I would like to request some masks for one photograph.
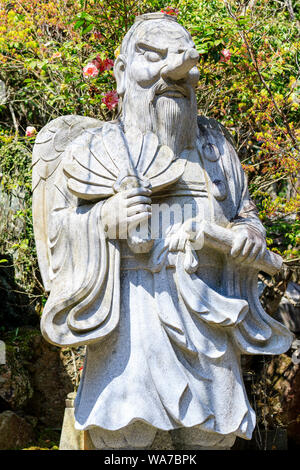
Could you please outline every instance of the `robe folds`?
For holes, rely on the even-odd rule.
[[[159,268],[151,263],[151,254],[136,255],[130,251],[126,240],[108,240],[101,219],[102,201],[87,203],[69,193],[62,171],[57,178],[54,208],[50,214],[48,239],[50,266],[51,291],[41,321],[43,336],[56,346],[88,344],[85,365],[75,403],[76,429],[90,429],[96,426],[112,431],[121,429],[131,423],[141,421],[163,430],[200,425],[201,429],[226,435],[231,433],[250,440],[255,424],[255,414],[250,405],[244,388],[240,363],[240,354],[277,354],[288,350],[292,337],[284,327],[266,314],[260,304],[257,293],[257,271],[247,264],[237,265],[228,256],[205,247],[196,252],[199,267],[191,272],[185,270],[185,252],[169,253]],[[206,189],[191,194],[188,199],[203,207],[202,216],[222,227],[245,225],[264,235],[264,231],[249,197],[245,177],[235,152],[229,141],[225,140],[220,158],[214,161],[204,158],[198,163],[204,167],[206,177],[201,184]],[[160,201],[170,205],[186,200],[181,185],[175,185],[173,191],[160,195]],[[200,128],[199,140],[206,138],[205,130]]]

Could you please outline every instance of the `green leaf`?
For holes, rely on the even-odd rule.
[[[79,29],[83,24],[84,26],[85,21],[83,20],[79,20],[75,23],[74,27],[74,31],[75,30]]]
[[[89,24],[82,32],[82,34],[85,34],[89,32],[93,29],[94,25],[93,24]]]

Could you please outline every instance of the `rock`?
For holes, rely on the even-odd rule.
[[[22,360],[11,346],[8,346],[6,352],[6,364],[0,366],[0,405],[2,409],[7,409],[18,410],[25,406],[33,395],[33,391],[30,382],[29,374],[24,367]]]
[[[74,390],[76,379],[79,384],[80,366],[82,359],[73,352],[76,371],[72,371],[73,357],[70,350],[63,353],[60,349],[47,343],[43,338],[38,330],[33,328],[29,329],[24,327],[19,329],[17,337],[10,333],[5,339],[7,360],[5,365],[0,365],[0,412],[9,409],[15,411],[22,410],[25,414],[38,418],[40,422],[48,427],[61,428],[63,419],[66,395]]]
[[[300,333],[300,285],[294,282],[289,282],[285,293],[280,303],[277,311],[274,317],[281,322],[294,333]]]
[[[33,415],[38,417],[41,423],[45,424],[50,427],[62,427],[65,405],[65,400],[68,394],[74,390],[71,378],[67,373],[64,365],[60,357],[60,349],[54,346],[49,344],[43,339],[41,335],[35,337],[32,345],[34,353],[31,363],[28,367],[34,392],[26,411]]]
[[[5,329],[15,329],[25,325],[37,326],[39,319],[32,305],[32,302],[28,295],[21,286],[17,283],[15,269],[14,260],[12,256],[5,253],[0,255],[1,264],[0,277],[1,303],[0,318],[0,326],[5,325]],[[1,190],[0,193],[0,209],[3,220],[5,220],[2,213],[1,196]],[[0,223],[0,234],[1,230],[1,220]]]
[[[300,442],[300,422],[299,418],[300,400],[300,364],[294,364],[291,357],[286,354],[283,354],[277,357],[271,359],[266,372],[266,378],[269,384],[267,389],[269,413],[273,420],[277,420],[278,424],[286,428],[289,443],[289,447],[299,446]]]
[[[61,348],[60,355],[60,359],[66,373],[72,382],[75,391],[79,385],[85,357],[86,351],[86,347],[84,346],[74,348],[68,347]]]
[[[157,430],[157,432],[154,440],[150,449],[151,450],[175,450],[174,444],[172,440],[171,434],[168,432],[160,430]]]
[[[11,411],[6,411],[0,414],[0,450],[11,450],[21,448],[29,444],[33,441],[34,437],[34,432],[32,427],[27,421]]]

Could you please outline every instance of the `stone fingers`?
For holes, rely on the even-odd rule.
[[[242,262],[246,260],[249,262],[253,262],[261,258],[265,252],[266,246],[265,244],[262,245],[259,239],[252,238],[248,238],[243,235],[236,238],[232,246],[231,252],[231,256],[236,259],[236,261]]]
[[[266,244],[263,244],[258,246],[258,249],[255,255],[253,255],[254,257],[253,256],[253,261],[256,261],[263,258],[264,255],[266,250]],[[252,256],[251,257],[252,259]]]
[[[173,252],[176,251],[177,251],[178,241],[179,241],[177,236],[175,235],[170,238],[169,245],[169,251]]]
[[[238,259],[241,263],[242,262],[249,258],[248,257],[252,250],[255,244],[255,241],[250,239],[250,240],[248,239],[243,246],[243,248],[238,257]]]
[[[125,195],[127,199],[133,198],[137,196],[150,196],[152,192],[152,191],[146,188],[142,187],[136,187],[138,188],[133,188],[125,192]]]
[[[177,247],[178,251],[184,251],[188,236],[188,234],[184,233],[183,236],[179,237],[178,241],[178,245]]]
[[[129,217],[135,214],[145,213],[147,212],[151,212],[151,205],[147,204],[136,204],[127,208],[127,216]]]
[[[185,232],[179,233],[177,233],[170,236],[169,247],[169,251],[171,252],[180,251],[184,251],[186,243],[189,238],[189,237],[188,233],[184,231]]]
[[[126,206],[129,207],[136,205],[143,204],[151,204],[151,198],[141,195],[140,196],[136,196],[126,199]]]
[[[149,212],[140,212],[142,213],[135,214],[131,216],[127,217],[127,222],[129,227],[134,226],[142,222],[143,221],[148,219],[151,215],[151,213]]]
[[[230,253],[233,258],[238,258],[241,253],[243,249],[245,244],[246,244],[247,238],[245,235],[241,235],[237,237],[234,240],[233,245],[232,243],[231,253]]]

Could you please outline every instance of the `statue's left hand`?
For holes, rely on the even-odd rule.
[[[266,242],[263,236],[256,230],[248,226],[237,226],[232,228],[232,231],[234,235],[233,242],[230,254],[235,259],[240,262],[247,260],[247,262],[251,262],[259,259],[264,255],[266,248]]]
[[[181,251],[185,251],[185,248],[187,241],[193,241],[196,235],[192,230],[192,220],[188,220],[188,221],[182,224],[177,224],[170,228],[166,235],[166,239],[168,246],[169,251],[172,252]]]

